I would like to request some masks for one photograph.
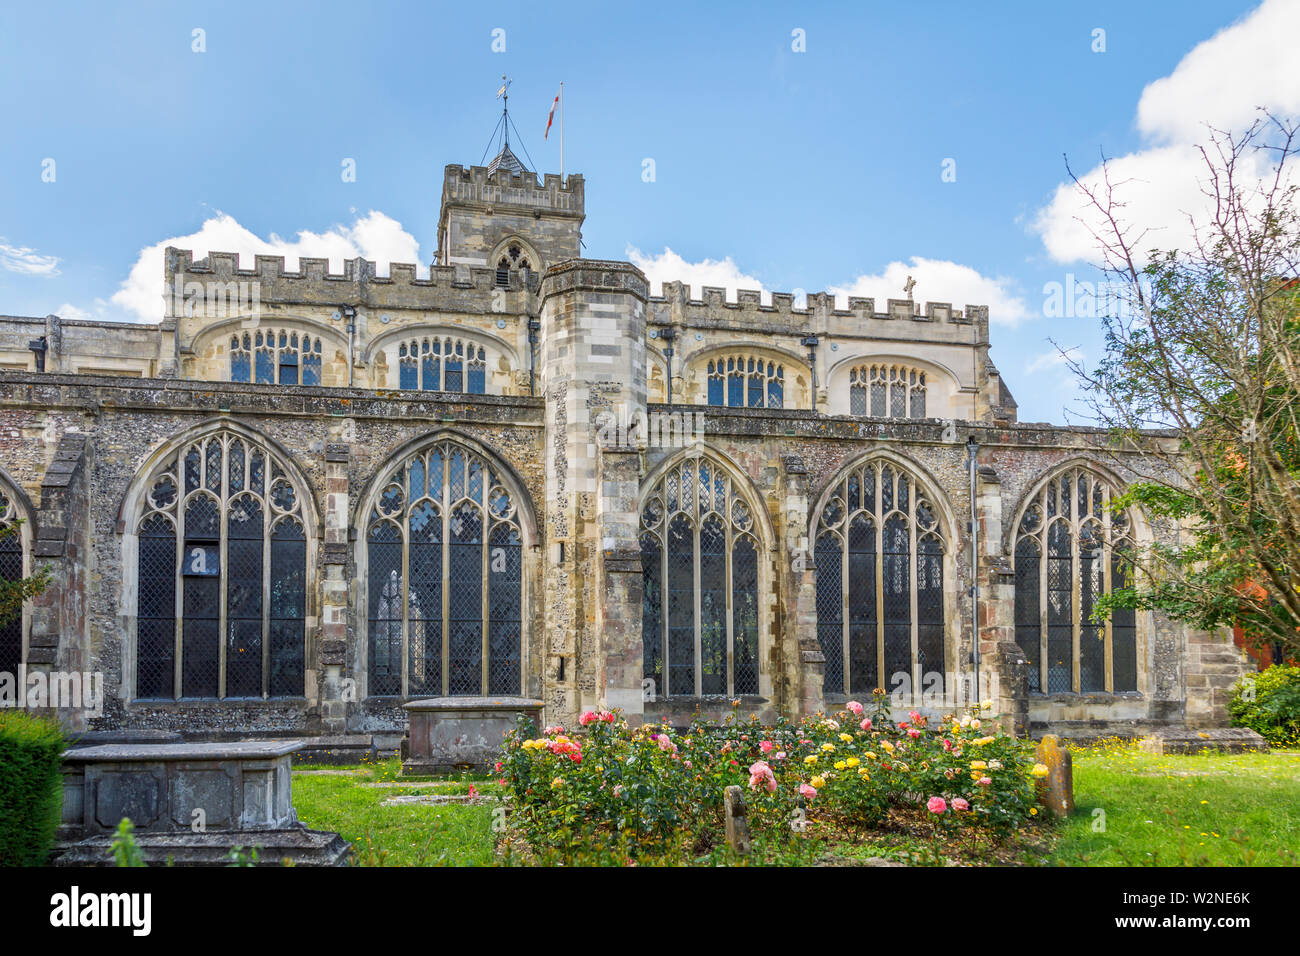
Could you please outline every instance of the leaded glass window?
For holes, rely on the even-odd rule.
[[[486,351],[484,347],[461,339],[430,337],[403,340],[398,347],[398,383],[401,390],[416,390],[462,392],[473,394],[486,394]]]
[[[926,417],[926,372],[904,366],[884,364],[868,364],[850,370],[850,414],[886,418],[908,418],[917,419]]]
[[[643,576],[643,622],[644,676],[653,682],[657,696],[751,695],[759,693],[759,539],[751,506],[722,467],[703,455],[694,455],[674,464],[649,492],[642,509],[640,538]]]
[[[307,581],[303,491],[284,466],[261,442],[225,430],[187,444],[151,474],[143,512],[137,522],[136,697],[142,699],[299,697],[304,696]]]
[[[1110,508],[1115,491],[1107,480],[1084,468],[1072,468],[1046,482],[1029,501],[1021,517],[1014,552],[1016,583],[1015,638],[1029,661],[1029,689],[1037,694],[1137,691],[1136,619],[1133,610],[1117,610],[1102,624],[1091,619],[1098,600],[1113,589],[1125,587],[1128,568],[1124,553],[1132,548],[1132,528],[1128,513]]]
[[[13,499],[0,490],[0,528],[9,529],[9,533],[0,539],[0,580],[17,581],[24,577],[24,548],[21,528],[17,526],[20,517]],[[0,626],[0,674],[8,674],[16,681],[24,654],[24,612],[15,615],[7,622]]]
[[[522,639],[523,545],[515,497],[483,457],[457,443],[444,441],[407,459],[388,475],[370,513],[367,531],[369,694],[377,696],[420,696],[518,694],[522,691]]]
[[[252,332],[236,333],[230,339],[230,381],[235,382],[251,382],[262,384],[321,385],[322,341],[320,337],[289,330],[259,329]]]
[[[784,382],[784,370],[781,364],[755,356],[732,356],[725,359],[720,358],[708,361],[706,369],[707,397],[708,404],[718,406],[761,408],[783,408]]]
[[[945,672],[944,568],[946,547],[932,497],[910,473],[890,461],[874,460],[858,466],[838,481],[820,512],[814,549],[818,635],[826,663],[823,690],[828,694],[863,695],[878,688],[893,692],[899,685],[920,689],[926,675]]]

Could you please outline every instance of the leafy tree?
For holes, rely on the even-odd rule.
[[[1300,655],[1300,307],[1300,220],[1293,174],[1297,126],[1265,113],[1242,134],[1212,130],[1200,151],[1206,175],[1202,183],[1209,213],[1188,215],[1192,238],[1187,249],[1139,251],[1147,235],[1126,220],[1121,194],[1126,183],[1112,181],[1113,166],[1103,157],[1100,180],[1086,183],[1070,172],[1089,209],[1109,285],[1120,290],[1103,316],[1104,356],[1092,371],[1067,354],[1067,362],[1085,386],[1091,417],[1110,432],[1117,449],[1142,449],[1149,464],[1114,506],[1137,504],[1170,535],[1133,553],[1132,586],[1112,593],[1096,611],[1101,618],[1118,606],[1158,610],[1201,629],[1240,624],[1252,644],[1278,642],[1289,656]]]

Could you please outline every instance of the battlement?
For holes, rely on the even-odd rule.
[[[700,298],[693,300],[689,284],[664,281],[662,294],[648,298],[647,306],[655,323],[678,323],[687,326],[724,323],[757,326],[784,326],[811,331],[837,331],[854,327],[863,328],[863,323],[883,324],[907,322],[930,323],[947,327],[963,327],[975,333],[977,339],[987,340],[988,305],[967,305],[961,311],[946,302],[919,303],[905,299],[887,299],[885,311],[878,311],[872,297],[848,297],[847,308],[837,308],[834,294],[826,292],[808,293],[803,308],[796,307],[793,293],[772,292],[770,305],[762,304],[760,291],[738,289],[735,302],[727,300],[725,288],[704,286],[700,291]]]
[[[570,174],[562,180],[558,174],[546,173],[540,185],[536,173],[528,172],[513,174],[503,168],[490,173],[487,167],[451,164],[445,167],[442,202],[444,208],[450,203],[490,206],[521,207],[530,210],[580,218],[585,217],[585,186],[582,174]]]
[[[342,273],[329,272],[329,259],[300,257],[297,271],[286,269],[284,256],[255,255],[253,268],[241,268],[239,253],[213,252],[196,261],[191,250],[167,247],[165,282],[170,290],[178,277],[182,283],[191,277],[197,282],[257,282],[261,301],[335,301],[340,294],[348,293],[347,286],[399,289],[406,288],[442,288],[472,290],[490,295],[496,287],[496,275],[493,269],[460,265],[430,267],[428,278],[417,278],[417,265],[410,263],[389,263],[387,276],[378,275],[376,263],[361,257],[344,260]]]

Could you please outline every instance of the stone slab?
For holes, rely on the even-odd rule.
[[[1205,752],[1240,753],[1256,751],[1266,752],[1270,749],[1267,741],[1253,729],[1233,727],[1195,730],[1176,728],[1162,728],[1140,739],[1139,746],[1143,752],[1157,755],[1174,754],[1193,754]]]
[[[519,716],[526,715],[539,725],[543,703],[539,700],[519,697],[452,697],[430,698],[408,702],[404,706],[409,715],[409,737],[403,744],[403,774],[427,774],[451,772],[464,769],[485,770],[498,760],[504,735],[514,728]]]
[[[282,866],[287,860],[295,866],[340,866],[348,864],[351,846],[335,832],[311,830],[299,824],[288,828],[256,831],[238,830],[209,830],[203,833],[136,833],[135,841],[146,864],[153,866],[227,866],[231,864],[230,851],[235,846],[243,847],[246,857],[249,849],[258,848],[257,866]],[[113,866],[112,834],[102,834],[77,841],[63,841],[56,846],[49,862],[55,866]]]
[[[87,747],[75,747],[64,752],[64,760],[75,762],[116,762],[139,761],[153,762],[180,761],[212,761],[258,759],[272,759],[294,753],[302,747],[301,741],[260,741],[139,744],[133,743],[100,744]]]

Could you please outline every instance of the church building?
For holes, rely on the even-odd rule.
[[[0,316],[0,520],[23,525],[0,545],[0,573],[12,578],[48,566],[51,583],[0,636],[0,673],[102,673],[102,712],[63,715],[75,730],[178,733],[190,740],[301,736],[391,748],[405,728],[404,702],[429,697],[540,699],[546,723],[569,725],[586,709],[621,708],[633,721],[721,720],[734,711],[794,718],[882,692],[935,716],[984,698],[1020,732],[1096,736],[1225,724],[1230,684],[1250,667],[1227,633],[1198,632],[1146,611],[1092,620],[1096,600],[1127,580],[1123,552],[1178,532],[1110,504],[1152,460],[1091,430],[1017,421],[1017,406],[991,355],[989,308],[978,304],[738,292],[666,281],[657,296],[633,263],[582,258],[584,177],[536,176],[506,147],[485,167],[448,166],[443,177],[436,258],[424,279],[411,264],[303,258],[292,272],[282,258],[168,248],[159,287],[166,311],[157,325]]]

